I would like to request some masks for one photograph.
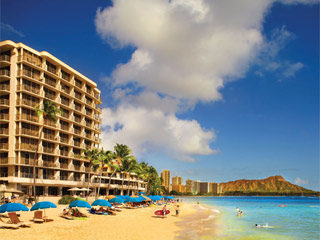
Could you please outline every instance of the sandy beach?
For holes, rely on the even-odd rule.
[[[164,218],[155,217],[153,213],[156,209],[160,209],[162,206],[157,206],[135,209],[125,209],[116,216],[105,216],[88,214],[89,216],[87,220],[67,220],[59,217],[59,214],[65,206],[60,204],[57,209],[46,209],[46,215],[50,218],[55,221],[40,224],[32,223],[30,228],[20,228],[16,230],[4,229],[0,229],[1,240],[17,240],[21,239],[26,240],[55,240],[66,239],[70,240],[93,239],[131,240],[152,239],[163,239],[167,240],[176,238],[181,232],[182,227],[177,223],[182,221],[182,219],[195,213],[194,204],[184,203],[180,205],[180,213],[179,217],[174,216],[175,212],[173,206],[168,206],[172,213]],[[20,220],[25,221],[30,221],[33,217],[34,212],[21,212]],[[86,210],[82,209],[82,212],[87,212]]]

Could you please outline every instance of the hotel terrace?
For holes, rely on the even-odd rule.
[[[86,188],[88,181],[89,164],[83,157],[83,148],[99,147],[101,103],[100,92],[94,82],[47,52],[39,52],[21,43],[15,43],[11,41],[2,41],[0,45],[1,50],[0,61],[0,191],[18,190],[32,195],[33,173],[33,164],[36,157],[35,153],[40,145],[36,170],[36,189],[37,195],[62,195],[70,193],[68,189],[73,187]],[[112,178],[110,192],[112,194],[130,194],[145,190],[145,183],[134,174],[125,175],[118,173]],[[44,99],[48,99],[55,103],[61,110],[56,123],[37,117],[35,106],[41,104]],[[107,169],[103,174],[100,194],[106,194],[109,178],[111,174],[111,169]],[[90,189],[97,188],[99,179],[97,173],[92,172]],[[44,124],[42,137],[39,143],[39,128]],[[124,189],[120,188],[124,177]]]

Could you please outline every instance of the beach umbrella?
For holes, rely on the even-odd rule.
[[[49,201],[41,201],[43,202],[38,202],[34,205],[32,207],[30,210],[33,211],[41,209],[44,209],[44,218],[46,222],[46,218],[45,209],[52,208],[57,208],[57,206],[53,203]]]
[[[142,195],[141,194],[141,198],[145,199],[143,200],[146,201],[152,201],[149,197]]]
[[[10,212],[25,211],[29,211],[29,209],[24,205],[20,203],[7,203],[0,206],[0,213]]]
[[[112,205],[106,200],[102,199],[98,199],[94,201],[91,205],[92,206],[97,206],[108,207],[112,207]]]
[[[76,187],[74,188],[69,189],[66,191],[81,191],[81,189]]]
[[[78,207],[87,208],[91,208],[90,204],[88,202],[80,200],[75,200],[77,201],[73,201],[69,206],[70,207]]]
[[[111,199],[116,198],[116,196],[112,195],[108,195],[110,196],[106,196],[105,198],[110,200]]]
[[[171,200],[175,198],[172,196],[166,196],[163,198]]]
[[[93,190],[86,188],[82,188],[78,190],[83,191],[88,191],[86,192],[91,191]]]
[[[139,192],[139,195],[141,195],[145,194],[145,192]]]
[[[116,197],[109,200],[110,203],[122,203],[126,201],[124,199],[119,197]]]

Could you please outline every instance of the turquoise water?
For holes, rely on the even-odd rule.
[[[201,207],[208,207],[213,209],[212,214],[212,218],[217,219],[219,232],[214,235],[208,236],[201,235],[200,239],[263,239],[306,239],[310,240],[315,239],[320,239],[320,205],[319,198],[315,197],[196,197],[194,198],[184,198],[184,202],[191,202],[195,203],[199,201]],[[243,216],[237,216],[237,208],[243,211]],[[259,228],[255,227],[255,224],[265,225],[267,227]],[[286,205],[286,207],[279,207],[279,205]]]

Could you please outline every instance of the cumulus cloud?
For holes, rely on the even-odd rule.
[[[308,180],[304,180],[298,177],[297,177],[294,182],[295,184],[300,185],[307,185],[309,183]]]
[[[101,37],[114,47],[121,47],[132,46],[134,50],[128,62],[117,65],[110,77],[115,89],[113,96],[118,103],[115,108],[107,108],[103,110],[103,146],[110,148],[117,142],[125,143],[133,147],[135,151],[142,153],[152,149],[162,149],[181,160],[194,161],[194,155],[206,155],[216,153],[211,144],[216,137],[213,129],[203,129],[196,120],[187,120],[177,118],[179,111],[190,109],[198,102],[209,102],[223,99],[220,91],[227,82],[243,77],[263,49],[269,48],[269,56],[277,54],[286,40],[291,37],[290,33],[284,29],[279,29],[279,33],[273,37],[274,41],[268,45],[262,33],[262,26],[264,18],[274,1],[270,0],[232,0],[228,1],[214,0],[173,0],[169,1],[157,0],[114,0],[112,6],[97,10],[95,20],[96,30]],[[278,69],[282,63],[274,62],[269,65],[269,69]],[[295,66],[285,74],[289,76],[298,70],[299,66]],[[286,4],[290,4],[304,1],[282,0]]]
[[[102,127],[103,131],[102,136],[102,143],[105,148],[110,149],[117,143],[123,143],[128,145],[133,148],[136,152],[140,154],[150,150],[157,151],[157,149],[161,149],[175,158],[179,160],[192,162],[194,160],[193,155],[212,154],[216,152],[208,146],[215,138],[215,134],[213,130],[206,130],[202,129],[198,122],[194,120],[183,120],[179,119],[173,114],[165,114],[161,111],[155,109],[151,110],[141,106],[135,107],[132,105],[121,105],[115,110],[108,108],[103,109],[102,116]]]

